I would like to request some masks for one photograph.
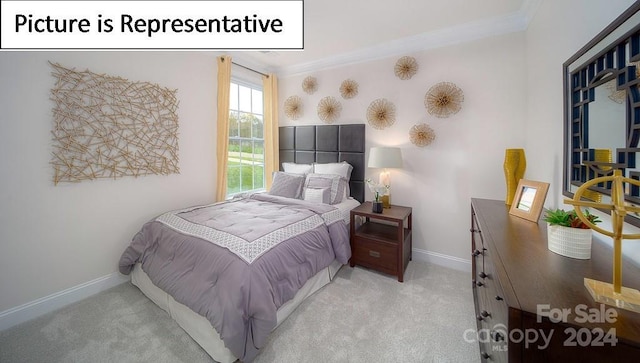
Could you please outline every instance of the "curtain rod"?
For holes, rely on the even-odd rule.
[[[269,77],[269,75],[253,69],[243,65],[237,63],[232,61],[232,64],[240,67],[245,69],[259,74],[264,76]]]

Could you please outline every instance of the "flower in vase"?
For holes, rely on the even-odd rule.
[[[374,182],[370,179],[366,179],[366,182],[371,192],[374,193],[375,202],[380,202],[380,197],[386,193],[390,188],[390,186],[379,183]]]

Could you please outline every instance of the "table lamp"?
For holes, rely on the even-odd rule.
[[[384,208],[390,208],[390,172],[386,169],[393,168],[402,168],[402,160],[401,149],[396,147],[371,147],[369,153],[368,168],[380,168],[384,169],[380,174],[379,179],[379,183],[387,187],[385,194],[382,196],[382,200]]]

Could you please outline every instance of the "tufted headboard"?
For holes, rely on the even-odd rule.
[[[346,161],[353,166],[350,183],[351,196],[360,202],[364,202],[365,150],[365,124],[349,124],[345,125],[330,125],[296,126],[279,127],[279,156],[280,162],[291,162],[307,164],[314,163],[326,163]]]

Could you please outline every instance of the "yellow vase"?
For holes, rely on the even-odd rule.
[[[505,201],[506,205],[511,205],[515,196],[518,183],[524,176],[526,165],[526,161],[524,149],[506,149],[505,154],[504,165],[503,165],[506,182],[506,196]]]

